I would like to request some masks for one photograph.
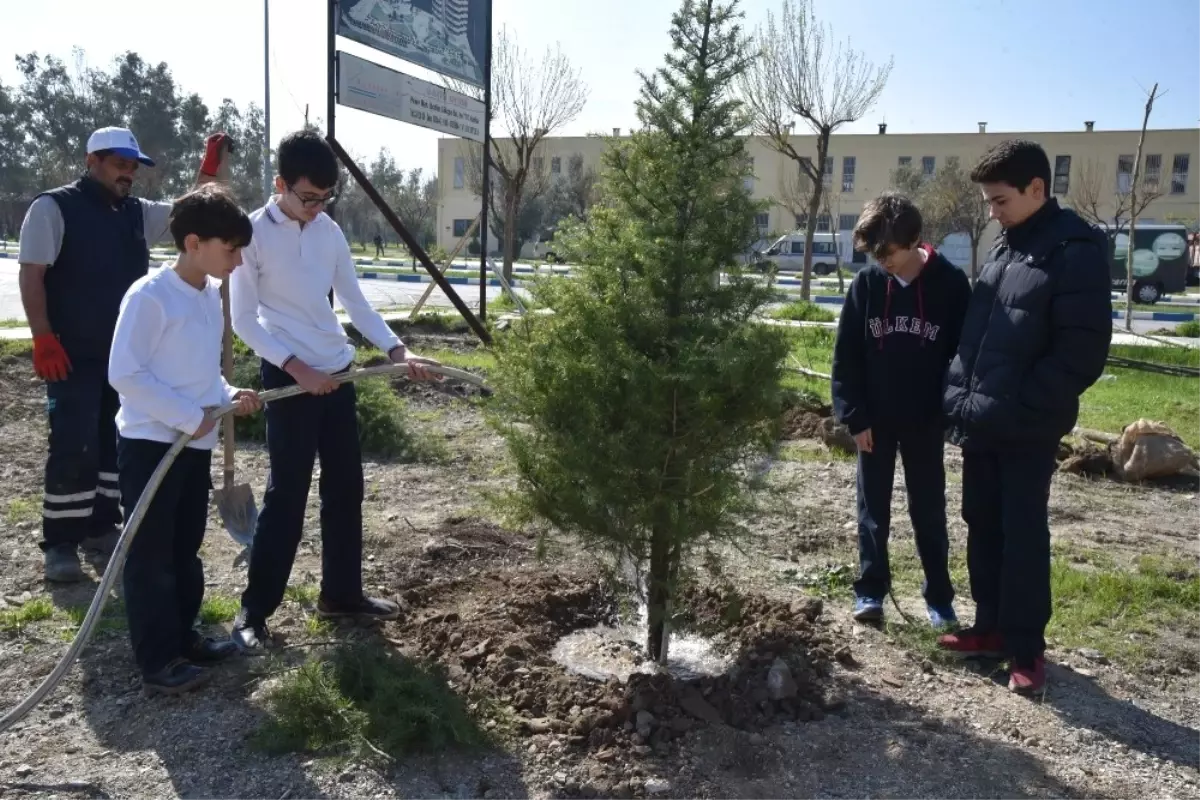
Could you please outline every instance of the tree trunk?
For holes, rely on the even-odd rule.
[[[1129,241],[1126,256],[1126,305],[1125,326],[1128,331],[1132,330],[1134,294],[1133,260],[1135,249],[1135,235],[1138,212],[1138,202],[1137,195],[1145,136],[1149,117],[1151,113],[1157,90],[1157,82],[1150,92],[1146,105],[1131,178],[1130,199]],[[1160,182],[1162,180],[1160,167]]]
[[[835,248],[835,268],[838,280],[838,291],[840,295],[844,296],[846,291],[842,271],[842,263],[840,249],[840,243],[838,237],[838,226],[833,224],[832,213],[831,214],[831,226],[833,230],[833,241]]]
[[[648,619],[646,648],[648,656],[659,664],[665,664],[668,657],[670,631],[669,627],[672,569],[671,558],[672,548],[669,534],[667,528],[658,528],[652,531],[650,565],[647,587],[647,597]]]
[[[818,134],[817,162],[814,166],[815,178],[809,176],[813,186],[809,200],[805,233],[805,248],[802,277],[801,296],[804,301],[811,301],[811,291],[810,287],[812,272],[813,241],[823,193],[824,167],[829,144],[830,132],[823,131]]]
[[[503,273],[506,280],[511,282],[513,278],[513,264],[515,259],[517,200],[515,193],[508,191],[505,197],[505,211]]]

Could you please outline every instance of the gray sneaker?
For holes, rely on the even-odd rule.
[[[46,550],[44,571],[46,580],[54,582],[69,583],[82,581],[85,577],[79,559],[77,547],[73,545],[64,544],[54,546]]]

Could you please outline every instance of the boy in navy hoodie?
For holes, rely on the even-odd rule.
[[[866,204],[853,234],[855,250],[872,254],[880,265],[862,268],[851,283],[840,318],[832,365],[832,395],[835,417],[848,428],[858,445],[857,496],[860,575],[855,584],[855,620],[880,621],[891,578],[887,551],[896,453],[901,454],[916,545],[925,576],[923,591],[930,620],[936,627],[957,624],[948,567],[948,537],[945,506],[944,435],[941,399],[946,371],[956,349],[971,289],[966,275],[920,239],[923,219],[912,200],[891,191]]]

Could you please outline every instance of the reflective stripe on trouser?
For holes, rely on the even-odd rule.
[[[47,384],[47,403],[49,427],[49,455],[46,463],[43,505],[43,548],[59,544],[77,544],[97,529],[122,523],[116,458],[116,435],[115,418],[119,404],[118,395],[108,384],[105,364],[82,360],[74,363],[67,379]]]

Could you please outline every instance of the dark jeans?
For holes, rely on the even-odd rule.
[[[119,407],[119,397],[108,383],[107,365],[99,360],[74,360],[67,379],[46,383],[49,432],[49,451],[44,473],[43,536],[40,546],[44,550],[57,545],[77,545],[94,532],[122,522],[116,449],[117,441],[115,417]]]
[[[335,392],[324,396],[304,394],[268,403],[266,413],[270,474],[252,548],[247,586],[241,601],[252,621],[265,621],[281,604],[302,534],[315,459],[319,454],[321,469],[319,483],[322,560],[321,595],[332,604],[353,603],[362,598],[362,508],[364,485],[356,412],[356,393],[353,383],[343,383]],[[265,361],[261,365],[262,383],[267,390],[295,384],[288,374]]]
[[[193,629],[204,595],[204,574],[199,552],[206,528],[211,482],[211,451],[185,447],[167,472],[148,509],[129,548],[123,574],[124,597],[132,645],[138,666],[146,674],[156,672],[183,654],[184,650],[200,636]],[[163,443],[122,437],[117,445],[120,480],[126,515],[131,515],[146,486],[169,446]]]
[[[940,424],[902,431],[873,429],[873,453],[860,452],[858,458],[857,493],[860,576],[855,585],[856,595],[882,599],[890,589],[891,579],[888,551],[890,532],[892,491],[897,451],[902,459],[910,513],[917,550],[924,572],[923,595],[928,604],[940,607],[952,602],[954,594],[948,570],[948,538],[945,505],[944,438]]]
[[[968,527],[967,555],[972,595],[976,605],[976,628],[1001,632],[1010,656],[1020,661],[1042,656],[1046,647],[1044,633],[1051,616],[1050,535],[1048,520],[1048,503],[1051,479],[1056,467],[1056,445],[1009,452],[964,450],[962,516]]]

